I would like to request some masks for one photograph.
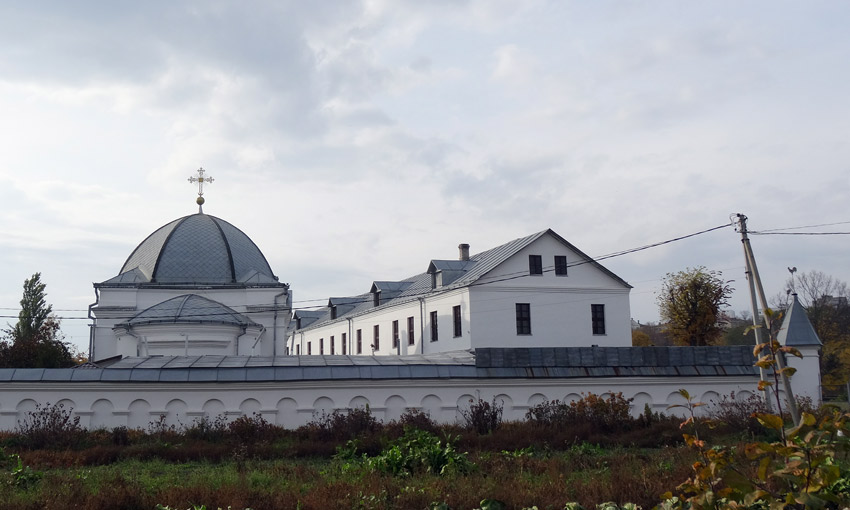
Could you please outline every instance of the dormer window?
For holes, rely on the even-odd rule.
[[[335,306],[331,306],[330,309],[330,319],[333,320],[337,318],[337,307]]]
[[[376,307],[380,306],[381,302],[380,297],[380,291],[375,291],[377,292],[373,292],[373,305]]]
[[[302,327],[301,323],[301,319],[300,317],[296,317],[296,329],[301,329]]]
[[[432,273],[431,274],[431,287],[432,289],[436,289],[437,287],[437,276],[436,272]]]

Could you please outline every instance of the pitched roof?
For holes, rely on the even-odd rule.
[[[585,347],[563,348],[493,348],[402,356],[347,356],[343,355],[317,356],[161,356],[124,358],[110,366],[87,369],[0,369],[0,382],[84,383],[98,382],[121,383],[263,382],[268,381],[284,383],[309,380],[352,380],[467,379],[546,379],[644,377],[745,377],[755,379],[758,375],[751,348],[747,346],[712,346],[708,347]]]
[[[172,298],[145,309],[124,323],[116,325],[116,327],[132,327],[144,325],[161,324],[188,323],[196,324],[203,323],[207,324],[212,323],[239,326],[260,326],[249,318],[218,302],[193,294],[188,294]]]
[[[794,293],[792,302],[786,311],[777,339],[781,344],[791,346],[821,346],[822,343],[808,318],[805,310],[799,301],[796,293]]]
[[[632,288],[629,284],[571,244],[552,230],[548,229],[528,236],[516,239],[504,244],[471,256],[468,261],[454,260],[431,260],[427,271],[398,281],[374,281],[370,292],[345,298],[332,298],[330,304],[337,304],[345,300],[346,310],[339,310],[335,319],[331,319],[330,309],[318,310],[323,315],[318,319],[304,326],[300,330],[308,330],[323,326],[344,318],[365,314],[378,309],[408,302],[425,295],[441,293],[459,288],[498,282],[500,278],[486,275],[509,258],[545,235],[550,235],[579,256],[582,264],[589,263],[625,287]],[[434,290],[431,284],[432,272],[445,271],[452,274],[440,287]],[[379,308],[374,306],[372,292],[381,291],[381,300]]]

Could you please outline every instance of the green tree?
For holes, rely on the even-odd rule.
[[[70,346],[64,342],[59,327],[59,322],[52,314],[52,306],[46,302],[45,284],[41,282],[41,273],[36,273],[30,278],[25,280],[18,322],[12,327],[3,331],[3,338],[0,342],[0,366],[20,368],[57,368],[73,366],[73,358]]]
[[[708,270],[704,266],[673,273],[669,273],[665,276],[660,294],[657,299],[661,319],[664,324],[664,331],[669,334],[677,345],[685,345],[702,346],[715,344],[723,331],[719,321],[721,309],[726,305],[733,289],[729,286],[729,282],[723,280],[721,272]]]

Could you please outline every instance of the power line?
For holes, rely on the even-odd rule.
[[[594,258],[576,261],[567,265],[568,268],[582,265],[633,253],[700,235],[731,226],[729,223],[674,238],[629,249],[611,253]],[[532,276],[524,270],[490,277],[485,281],[479,280],[469,286],[480,286]],[[196,313],[184,318],[201,318],[211,316],[221,315],[220,311],[208,314]],[[371,295],[362,299],[347,302],[348,305],[356,305],[373,301]],[[292,307],[292,311],[316,309],[319,305],[314,306]],[[61,320],[79,320],[88,319],[88,317],[56,317]],[[236,312],[245,315],[260,313],[268,313],[268,310]],[[545,273],[554,271],[554,266],[545,266],[542,271]],[[325,299],[300,300],[300,302],[326,301]],[[114,317],[118,319],[130,319],[136,315]],[[149,319],[165,319],[170,317],[145,317]],[[4,318],[16,318],[10,316]]]
[[[780,232],[758,231],[748,231],[749,234],[756,235],[806,235],[810,236],[817,235],[850,235],[850,232]]]
[[[758,231],[760,233],[772,232],[788,230],[794,230],[806,228],[815,228],[819,227],[839,225],[846,224],[850,224],[850,221],[841,221],[843,222],[838,222],[818,224],[795,227],[776,228],[770,229],[766,229]],[[747,233],[756,233],[751,230]]]

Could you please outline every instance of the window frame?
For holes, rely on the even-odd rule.
[[[438,311],[431,311],[429,315],[430,323],[431,338],[430,341],[434,342],[438,341],[439,337],[438,321]]]
[[[392,320],[392,346],[394,349],[398,348],[400,344],[399,331],[399,320]]]
[[[334,355],[335,353],[335,339],[334,335],[332,335],[329,337],[330,345],[330,355]]]
[[[342,355],[347,355],[347,333],[342,333],[341,335]]]
[[[592,334],[595,336],[603,336],[607,335],[606,331],[605,316],[605,304],[591,304],[591,324]]]
[[[529,275],[536,276],[542,276],[543,272],[542,255],[529,254]]]
[[[373,327],[373,351],[377,353],[380,349],[380,325],[376,323]]]
[[[517,335],[526,336],[532,335],[530,303],[515,303],[516,315],[516,327]]]
[[[554,271],[556,276],[568,276],[568,268],[567,259],[566,255],[554,255]]]
[[[456,338],[462,337],[462,314],[461,305],[453,306],[452,312],[453,314],[453,337]]]
[[[415,344],[415,325],[414,318],[415,317],[411,316],[407,318],[408,338],[408,345],[411,346]]]
[[[357,329],[356,332],[356,354],[362,354],[362,329]]]

